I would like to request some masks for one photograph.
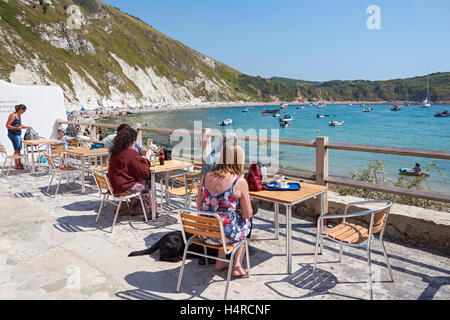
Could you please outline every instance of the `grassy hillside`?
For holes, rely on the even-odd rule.
[[[373,101],[397,101],[400,94],[400,100],[405,101],[422,101],[426,98],[427,86],[427,76],[411,78],[403,79],[395,79],[384,81],[367,81],[363,80],[347,81],[339,81],[339,80],[323,82],[312,82],[283,78],[272,78],[272,80],[276,80],[304,90],[309,93],[322,88],[324,97],[328,100],[343,101],[362,101],[366,100]],[[450,72],[444,73],[436,73],[430,75],[430,99],[433,101],[450,101]]]

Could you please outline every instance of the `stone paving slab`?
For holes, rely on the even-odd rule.
[[[151,246],[165,233],[179,229],[176,210],[182,206],[182,201],[172,200],[171,205],[164,205],[164,214],[157,221],[146,224],[142,217],[121,217],[111,236],[110,229],[113,217],[113,206],[107,205],[97,225],[95,220],[99,203],[99,196],[91,180],[87,195],[81,195],[79,184],[71,184],[67,189],[62,185],[63,194],[53,197],[45,193],[49,180],[48,175],[11,172],[8,178],[0,176],[0,299],[169,299],[222,300],[225,287],[226,271],[215,272],[213,266],[199,266],[196,259],[187,261],[180,293],[175,290],[181,263],[160,262],[158,251],[150,256],[127,258],[130,252]],[[343,262],[338,262],[339,246],[327,240],[324,244],[324,255],[319,256],[318,273],[312,273],[316,229],[314,223],[299,217],[293,216],[293,275],[286,274],[285,239],[285,216],[280,213],[280,238],[274,241],[273,211],[261,210],[255,218],[255,227],[250,245],[251,278],[233,279],[230,284],[229,299],[257,300],[314,299],[368,299],[366,250],[344,247]],[[389,242],[385,243],[392,267],[395,282],[390,282],[381,247],[378,243],[373,244],[372,265],[377,281],[374,285],[374,299],[387,300],[450,299],[450,260],[440,252]],[[52,186],[50,193],[56,189]]]

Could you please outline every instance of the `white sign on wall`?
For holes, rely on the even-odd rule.
[[[0,141],[5,147],[9,155],[13,153],[13,146],[7,135],[7,130],[6,125],[9,115],[15,111],[15,106],[19,104],[24,104],[27,108],[26,112],[22,115],[22,124],[26,126],[30,126],[39,133],[40,136],[46,138],[57,138],[57,119],[67,120],[66,111],[64,105],[64,96],[61,87],[41,86],[22,86],[16,85],[0,80]],[[25,128],[22,132],[22,139],[26,131]]]

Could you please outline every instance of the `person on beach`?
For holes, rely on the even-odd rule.
[[[224,220],[224,230],[227,244],[235,243],[247,237],[251,229],[251,220],[253,212],[249,194],[249,188],[246,180],[242,177],[244,166],[245,154],[242,148],[237,145],[231,145],[223,143],[223,148],[220,153],[220,158],[214,169],[206,174],[205,179],[201,181],[198,187],[197,210],[218,213]],[[232,274],[235,276],[244,276],[248,275],[248,270],[244,269],[242,265],[245,247],[243,246],[236,251]],[[217,245],[222,245],[222,240],[200,236],[201,240],[208,244]],[[221,261],[216,261],[215,270],[219,271],[228,268],[228,263]],[[223,250],[219,250],[218,257],[224,259],[226,254]],[[241,209],[239,212],[239,205]]]
[[[142,207],[139,199],[132,199],[130,205],[130,213],[132,216],[136,215],[147,214],[147,219],[152,219],[151,191],[150,174],[150,164],[149,160],[139,155],[133,148],[137,138],[137,131],[131,128],[123,128],[117,135],[113,142],[111,149],[111,154],[107,176],[111,184],[113,191],[116,196],[126,196],[141,191],[145,210],[145,214],[142,210]],[[158,205],[156,205],[156,216],[159,214]]]
[[[22,124],[21,115],[26,111],[27,107],[22,104],[15,106],[15,112],[9,115],[6,125],[6,127],[8,130],[8,137],[11,141],[13,145],[15,155],[20,155],[22,148],[22,140],[21,135],[23,129],[33,128],[29,126],[25,126]],[[23,164],[22,164],[20,159],[15,159],[15,169],[23,170],[24,168]]]
[[[422,171],[421,167],[419,163],[416,163],[416,165],[413,170],[414,170],[414,174],[417,176],[420,175],[421,171]]]

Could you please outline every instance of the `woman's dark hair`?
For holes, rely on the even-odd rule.
[[[128,148],[136,141],[137,137],[137,131],[131,128],[124,128],[117,134],[112,143],[111,149],[111,153],[113,154],[117,154],[127,149]]]
[[[15,107],[15,111],[18,112],[20,110],[26,111],[27,107],[23,104],[19,104],[21,105],[16,105]]]
[[[130,126],[127,124],[121,124],[117,129],[117,133],[118,133],[124,129],[126,128],[128,129],[132,129],[131,126]]]

